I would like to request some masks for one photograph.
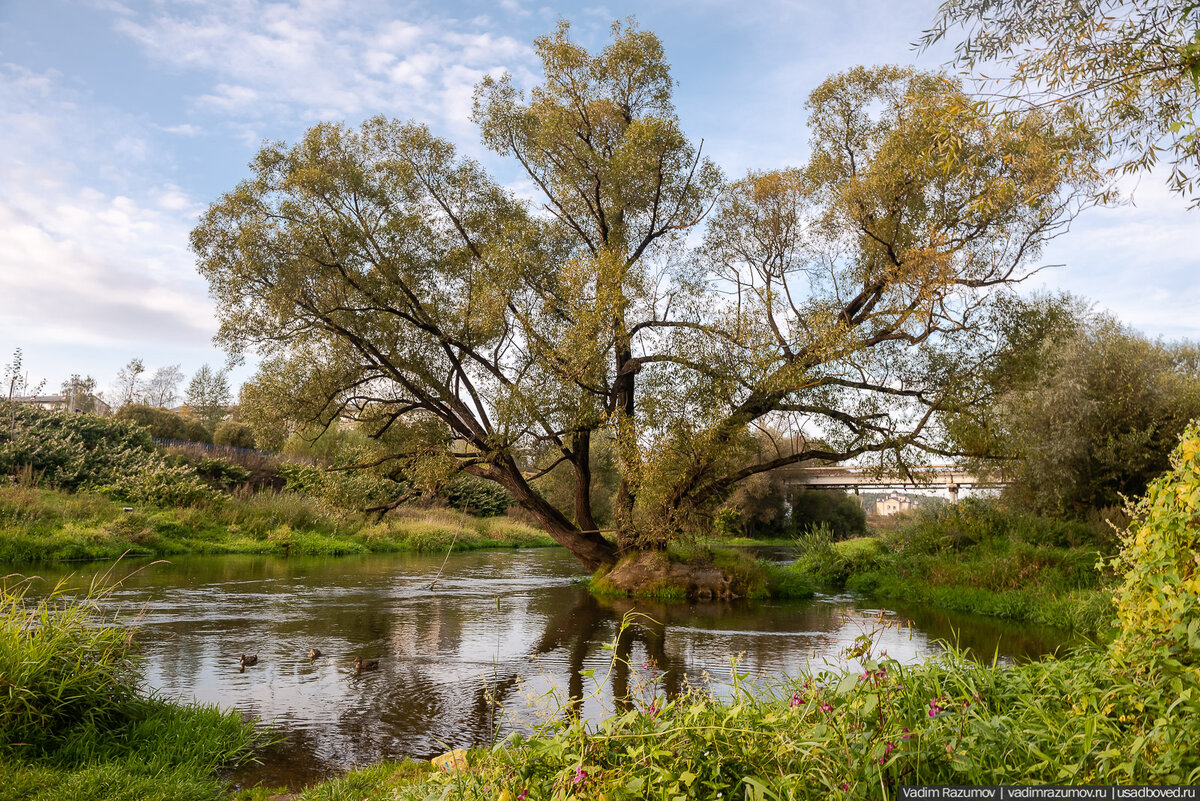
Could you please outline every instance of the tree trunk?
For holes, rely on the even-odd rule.
[[[617,417],[617,455],[620,466],[621,480],[615,501],[614,516],[616,522],[618,547],[621,555],[638,549],[638,540],[634,523],[634,508],[636,500],[636,490],[629,477],[632,467],[628,453],[631,448],[636,449],[636,431],[634,427],[635,399],[635,372],[626,370],[626,365],[633,356],[627,343],[621,343],[616,350],[616,377],[614,384]]]
[[[573,445],[574,458],[572,462],[575,472],[576,483],[574,501],[576,522],[581,530],[593,532],[598,529],[591,508],[590,436],[592,432],[584,431],[576,435]]]
[[[505,458],[497,465],[492,465],[480,472],[505,487],[520,506],[530,512],[554,540],[566,548],[590,571],[615,564],[618,556],[617,548],[597,531],[582,531],[557,509],[538,494],[529,486],[512,458]]]

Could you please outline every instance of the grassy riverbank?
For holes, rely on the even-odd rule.
[[[1052,520],[1005,509],[991,502],[969,501],[916,516],[908,524],[872,537],[836,542],[816,531],[799,539],[801,554],[791,569],[821,586],[849,589],[884,599],[898,599],[957,611],[1061,627],[1085,633],[1099,632],[1111,617],[1111,590],[1114,574],[1097,569],[1098,562],[1116,552],[1116,534],[1104,526]]]
[[[358,554],[375,552],[460,550],[497,547],[533,547],[555,545],[542,531],[507,517],[480,518],[447,509],[399,510],[380,520],[357,514],[332,515],[319,504],[296,493],[261,492],[243,497],[230,497],[176,508],[136,505],[131,512],[123,511],[124,505],[100,495],[17,486],[0,487],[0,562],[115,558],[125,552],[147,555],[262,553],[324,555]]]
[[[591,727],[569,722],[529,740],[513,737],[495,747],[471,750],[468,769],[446,774],[406,763],[379,764],[305,790],[301,801],[451,798],[488,800],[720,798],[783,799],[875,799],[893,796],[899,784],[1019,784],[1188,783],[1200,780],[1200,681],[1194,672],[1140,677],[1113,670],[1104,652],[1095,649],[1066,658],[997,669],[952,657],[908,669],[888,660],[870,661],[864,674],[809,674],[719,702],[700,690],[670,701],[648,689],[631,710]],[[654,678],[642,671],[647,688]]]
[[[0,801],[95,801],[118,799],[145,801],[204,801],[225,795],[215,771],[249,759],[266,736],[238,714],[207,706],[173,704],[147,697],[141,690],[136,650],[129,632],[98,608],[99,595],[68,602],[60,590],[37,602],[26,601],[27,585],[10,576],[0,592]]]

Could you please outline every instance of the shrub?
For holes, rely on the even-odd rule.
[[[322,471],[314,465],[286,462],[278,466],[277,473],[284,482],[284,489],[288,492],[310,495],[318,494],[321,485],[322,477]]]
[[[205,425],[198,420],[186,420],[186,436],[183,438],[189,441],[212,444],[213,442],[213,435]]]
[[[71,490],[110,483],[155,452],[153,440],[143,428],[133,422],[108,419],[92,415],[50,411],[34,407],[4,402],[3,417],[12,421],[9,426],[0,426],[0,472],[11,476],[25,468],[40,473],[45,484]]]
[[[1124,657],[1145,652],[1190,664],[1200,661],[1200,423],[1194,422],[1185,431],[1170,458],[1171,470],[1150,484],[1145,496],[1136,506],[1134,521],[1113,566],[1125,571],[1124,580],[1115,595],[1119,634],[1113,645],[1113,654]]]
[[[442,492],[450,507],[466,511],[481,517],[502,516],[513,503],[512,497],[502,488],[493,482],[487,481],[468,475],[459,475],[454,478]]]
[[[197,474],[218,486],[227,489],[247,483],[252,478],[252,471],[240,465],[234,464],[226,459],[202,457],[192,465]]]
[[[0,470],[11,475],[24,471],[37,471],[45,484],[71,491],[100,490],[120,500],[161,505],[189,504],[213,499],[218,495],[203,483],[190,466],[174,464],[157,451],[148,432],[136,422],[102,418],[94,415],[53,412],[28,406],[10,406],[5,412],[13,422],[8,428],[0,427]]]
[[[246,449],[252,449],[256,446],[253,431],[247,424],[231,420],[225,420],[218,424],[213,434],[212,440],[214,444]]]
[[[837,540],[866,533],[866,514],[857,497],[843,492],[829,492],[817,490],[807,490],[792,495],[791,523],[794,532],[799,532],[814,526],[826,524]]]
[[[131,404],[120,409],[113,419],[133,422],[145,428],[154,439],[175,439],[182,440],[188,438],[188,422],[178,415],[167,410],[140,404]]]

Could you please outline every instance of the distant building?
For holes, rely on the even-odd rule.
[[[53,411],[59,411],[66,410],[68,405],[68,398],[63,395],[43,395],[41,396],[15,396],[11,399],[19,404],[36,406]]]
[[[12,400],[17,403],[36,406],[52,411],[69,411],[70,399],[67,395],[57,394],[55,395],[29,396],[14,396]],[[106,416],[111,415],[112,411],[110,406],[101,399],[94,396],[82,396],[76,399],[76,410],[82,411],[86,407],[95,414]],[[87,397],[88,403],[83,403],[83,398]]]
[[[880,516],[888,516],[897,514],[914,508],[915,504],[911,498],[905,494],[897,492],[892,492],[877,500],[876,499],[874,513]]]

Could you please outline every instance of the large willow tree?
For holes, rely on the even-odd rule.
[[[1094,187],[1091,141],[1083,130],[1037,115],[981,124],[958,87],[937,75],[896,68],[856,69],[825,81],[811,96],[811,159],[803,168],[756,172],[730,184],[682,131],[671,101],[673,81],[656,36],[617,25],[610,45],[595,55],[571,42],[566,24],[536,42],[546,80],[525,95],[508,78],[483,80],[476,93],[475,117],[486,145],[524,168],[535,203],[506,190],[422,125],[374,118],[357,128],[318,124],[296,146],[267,145],[253,161],[253,176],[210,207],[192,238],[222,319],[219,340],[235,354],[254,347],[265,357],[254,391],[272,400],[281,415],[314,422],[353,419],[378,442],[377,452],[360,467],[409,481],[435,483],[462,471],[500,484],[589,569],[614,563],[621,553],[658,548],[702,521],[741,479],[805,459],[902,459],[940,448],[938,415],[968,397],[969,379],[990,358],[991,299],[1023,276],[1045,239],[1059,233]],[[615,537],[604,537],[593,516],[592,455],[600,441],[615,453],[621,480],[615,503]],[[540,472],[569,468],[575,481],[573,509],[550,504],[532,486]]]

